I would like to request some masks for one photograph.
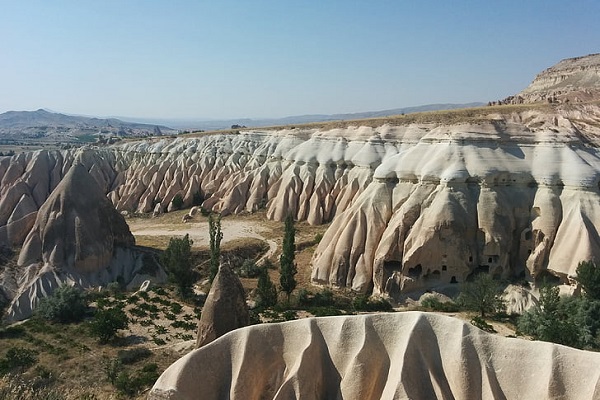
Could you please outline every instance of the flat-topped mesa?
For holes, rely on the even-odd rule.
[[[501,102],[513,104],[542,102],[555,103],[581,103],[600,99],[600,54],[591,54],[586,56],[565,59],[540,73],[529,86],[518,94],[510,97]]]

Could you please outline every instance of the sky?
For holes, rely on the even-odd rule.
[[[600,0],[447,1],[359,0],[212,0],[110,0],[94,1],[0,0],[0,111],[47,109],[70,114],[154,118],[274,118],[295,115],[363,112],[437,103],[461,103],[496,100],[518,92],[530,83],[536,74],[565,58],[600,52]]]

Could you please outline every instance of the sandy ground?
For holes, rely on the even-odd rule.
[[[133,236],[183,236],[187,233],[193,241],[195,246],[209,246],[210,242],[209,233],[209,226],[207,221],[193,222],[174,224],[166,224],[160,220],[148,219],[128,219],[128,223]],[[239,220],[231,220],[221,220],[221,230],[223,234],[222,243],[243,238],[255,238],[267,241],[262,234],[269,229],[255,222],[257,221]]]

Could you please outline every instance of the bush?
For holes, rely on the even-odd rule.
[[[178,210],[182,208],[184,202],[182,197],[180,194],[176,194],[173,198],[171,202],[174,208],[174,209]]]
[[[62,323],[77,322],[81,321],[84,317],[88,308],[88,302],[84,293],[79,289],[75,287],[66,285],[62,285],[50,296],[42,299],[36,311],[38,316],[46,320]]]
[[[471,324],[484,331],[490,333],[496,333],[496,331],[493,327],[493,326],[487,323],[482,317],[478,316],[475,317],[471,319]]]
[[[37,362],[37,353],[33,350],[21,347],[10,347],[5,355],[0,361],[0,376],[15,371],[21,372],[26,370]]]
[[[125,365],[133,364],[149,357],[153,354],[148,348],[144,347],[138,347],[133,349],[125,350],[119,350],[117,357],[120,362]]]
[[[91,334],[99,338],[100,342],[105,343],[109,341],[115,337],[118,330],[127,328],[129,321],[127,316],[123,310],[118,308],[107,308],[109,309],[97,310],[90,325]]]
[[[580,283],[587,297],[594,300],[600,300],[600,268],[592,261],[579,262],[576,272],[577,272],[577,276],[576,280]]]
[[[460,308],[457,304],[452,301],[448,301],[444,302],[440,301],[437,297],[433,296],[429,296],[421,301],[421,306],[425,308],[433,311],[446,312],[459,312]]]
[[[255,262],[253,260],[247,259],[243,261],[243,263],[238,272],[239,276],[246,278],[255,278],[259,276],[261,272],[261,268],[257,266]]]
[[[371,299],[366,295],[359,295],[353,300],[352,305],[355,311],[365,311],[369,312],[382,311],[386,312],[388,311],[392,311],[393,309],[392,305],[384,299]]]

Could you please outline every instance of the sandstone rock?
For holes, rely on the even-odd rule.
[[[493,399],[501,398],[544,399],[591,399],[600,396],[600,354],[578,350],[545,342],[535,342],[488,334],[463,321],[445,316],[415,312],[305,319],[275,324],[256,325],[234,331],[197,350],[190,352],[170,366],[156,382],[149,395],[148,399],[220,399],[224,398],[249,400],[260,399],[397,399],[470,398]]]
[[[245,298],[245,293],[241,283],[238,278],[227,264],[221,264],[218,272],[214,279],[210,290],[202,311],[201,318],[198,325],[198,335],[196,345],[198,348],[208,344],[214,340],[231,331],[248,325],[249,321],[249,316]]]

